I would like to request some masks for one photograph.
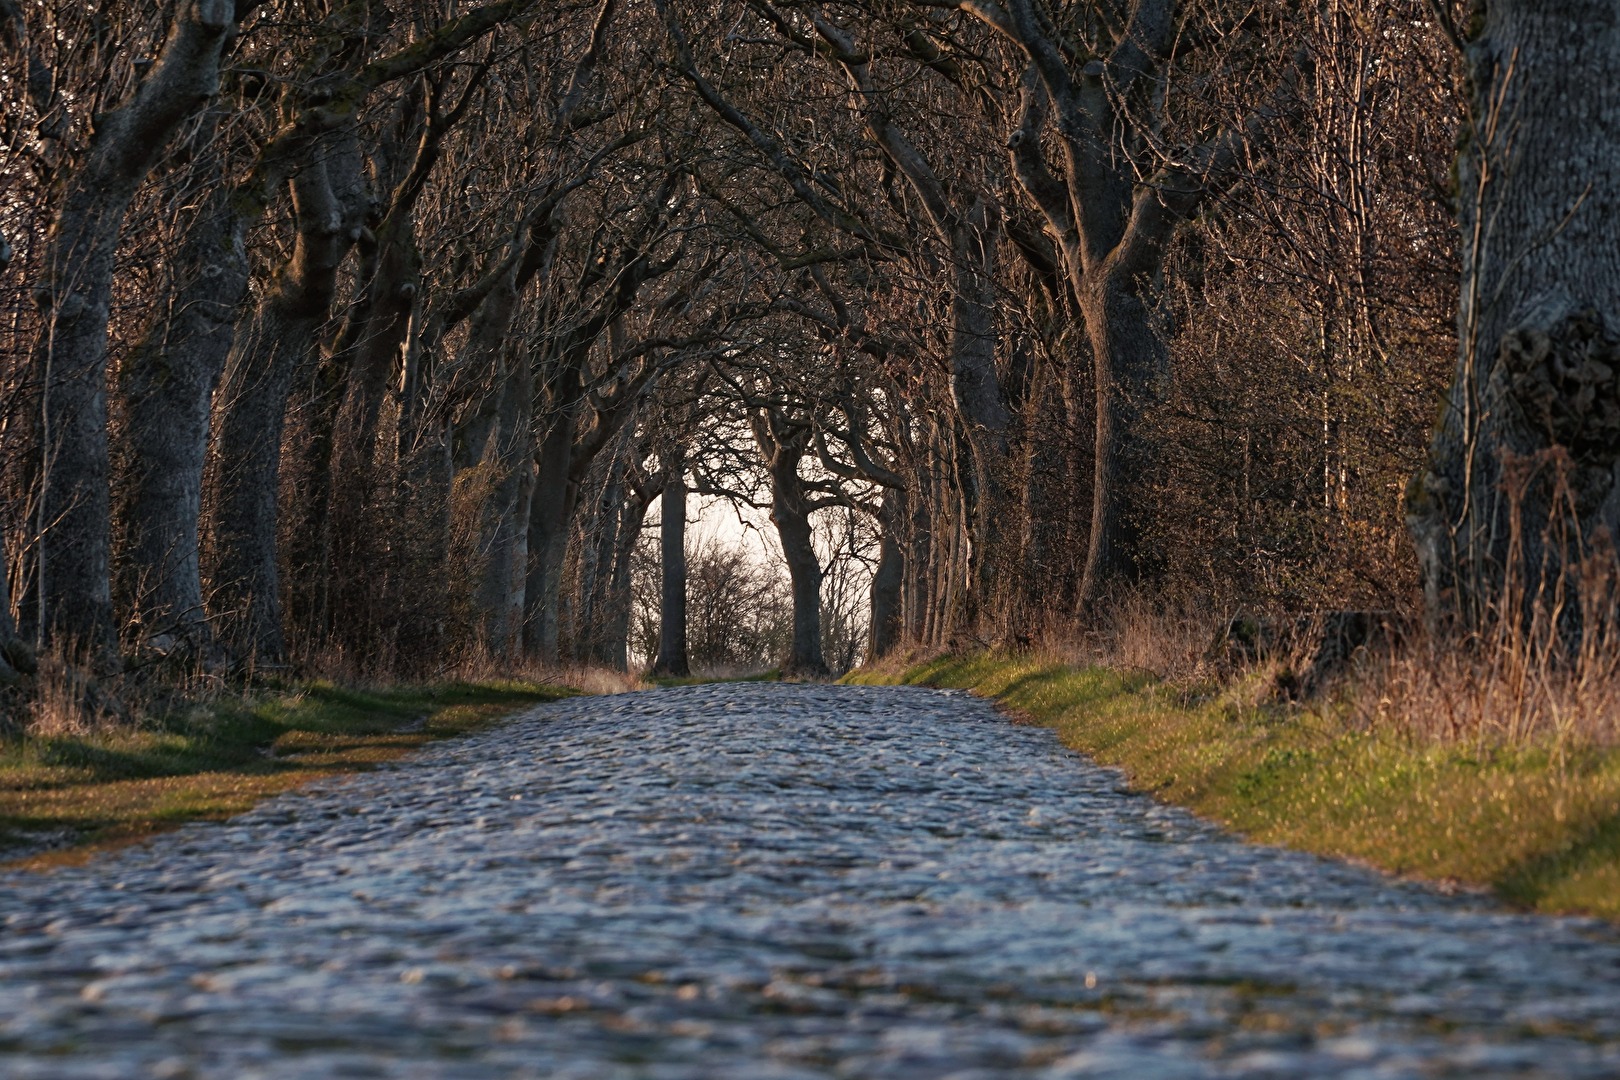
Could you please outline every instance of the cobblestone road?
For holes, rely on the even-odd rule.
[[[0,883],[0,1077],[185,1077],[906,1078],[1305,1076],[1620,1076],[1620,936],[1594,923],[1518,916],[1307,856],[1241,844],[1182,812],[1122,791],[1120,777],[1063,750],[1048,731],[1011,725],[971,697],[923,690],[729,684],[569,701],[383,770],[285,796],[223,826],[195,826],[84,868]]]

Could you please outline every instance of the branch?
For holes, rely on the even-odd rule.
[[[751,121],[698,72],[688,43],[668,0],[655,0],[655,5],[662,16],[675,50],[675,68],[694,88],[705,103],[728,124],[745,136],[783,178],[801,201],[828,224],[877,247],[893,250],[905,250],[905,240],[873,228],[854,214],[830,202],[819,194],[809,171],[792,157],[780,142]]]
[[[1110,254],[1105,272],[1137,275],[1155,270],[1155,253],[1178,222],[1191,216],[1212,190],[1224,189],[1234,181],[1240,152],[1261,138],[1267,124],[1296,107],[1299,101],[1297,90],[1300,74],[1309,69],[1310,57],[1303,48],[1297,51],[1270,104],[1251,113],[1239,128],[1228,129],[1192,151],[1190,164],[1163,168],[1135,195],[1127,228],[1114,252]]]
[[[537,4],[539,0],[503,0],[483,6],[451,21],[416,43],[367,64],[354,79],[361,96],[391,81],[418,73],[434,63],[451,55],[508,20],[521,15]]]
[[[810,15],[817,33],[831,46],[832,54],[844,69],[856,92],[851,98],[850,107],[860,118],[884,152],[905,177],[921,200],[931,222],[945,243],[951,244],[961,223],[947,196],[943,185],[927,160],[908,139],[893,126],[887,113],[880,103],[880,94],[871,77],[868,58],[856,49],[852,38],[843,29],[813,10]]]
[[[1067,188],[1051,174],[1040,147],[1041,131],[1047,118],[1048,99],[1035,65],[1031,62],[1021,79],[1019,127],[1010,136],[1007,143],[1015,174],[1021,187],[1030,197],[1067,249],[1075,231],[1075,223],[1071,214]]]
[[[1114,92],[1122,94],[1140,77],[1153,74],[1169,55],[1175,39],[1175,0],[1137,0],[1129,21],[1108,61],[1109,77]]]
[[[560,132],[570,124],[594,73],[604,46],[608,27],[615,13],[618,0],[602,0],[592,30],[589,47],[576,66],[567,92],[559,109],[554,126],[554,132]]]

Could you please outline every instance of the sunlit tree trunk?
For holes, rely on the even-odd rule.
[[[1147,408],[1164,396],[1169,368],[1168,350],[1150,321],[1151,308],[1142,290],[1151,286],[1140,278],[1124,274],[1098,276],[1080,296],[1094,361],[1095,399],[1095,442],[1088,549],[1079,594],[1088,601],[1100,600],[1109,589],[1133,584],[1154,569],[1151,553],[1142,544],[1143,517],[1149,504],[1157,446],[1143,425]]]

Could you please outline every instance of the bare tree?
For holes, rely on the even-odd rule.
[[[1150,555],[1139,539],[1154,451],[1142,421],[1146,407],[1161,397],[1168,374],[1168,355],[1153,322],[1155,278],[1172,232],[1215,190],[1231,182],[1246,140],[1271,110],[1257,109],[1243,126],[1216,127],[1197,141],[1173,147],[1171,60],[1185,66],[1206,35],[1188,32],[1181,0],[1138,0],[1116,21],[1108,4],[1089,5],[1072,20],[1084,48],[1074,50],[1056,29],[1070,21],[1038,0],[967,0],[960,6],[1017,46],[1027,60],[1018,125],[1008,140],[1012,164],[1022,189],[1042,213],[1048,232],[1055,238],[1091,344],[1096,395],[1093,509],[1081,598],[1094,601],[1115,584],[1135,580]],[[1042,147],[1047,138],[1055,139],[1063,161],[1061,173],[1053,173]],[[1233,27],[1210,26],[1209,41],[1243,31],[1241,18]]]
[[[106,388],[106,345],[116,251],[127,209],[181,124],[203,107],[217,91],[221,57],[239,15],[256,5],[225,0],[197,0],[182,5],[163,51],[138,90],[125,103],[97,119],[94,143],[67,183],[44,262],[46,275],[36,288],[36,302],[48,313],[32,358],[41,383],[39,541],[36,568],[41,632],[55,641],[73,641],[88,649],[112,649],[117,637],[111,606],[109,476]]]

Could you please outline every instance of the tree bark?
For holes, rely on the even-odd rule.
[[[600,591],[597,648],[594,655],[597,662],[619,671],[628,671],[628,651],[632,596],[632,559],[649,504],[647,495],[637,490],[615,507],[614,544]]]
[[[1162,398],[1169,373],[1168,352],[1150,322],[1149,302],[1141,295],[1142,282],[1128,277],[1105,277],[1082,295],[1081,305],[1094,358],[1095,406],[1095,451],[1088,549],[1079,594],[1086,604],[1102,600],[1110,589],[1134,584],[1153,571],[1141,541],[1141,515],[1148,503],[1156,455],[1153,440],[1142,428],[1147,408]]]
[[[685,544],[687,504],[687,489],[684,476],[684,461],[673,455],[667,466],[661,501],[660,542],[661,597],[658,653],[653,666],[653,674],[683,677],[690,675],[687,632],[687,565]]]
[[[968,570],[969,589],[960,616],[967,626],[976,625],[994,603],[998,574],[1007,567],[1006,548],[1016,543],[1016,537],[1003,527],[1009,509],[1007,478],[1010,463],[1012,415],[996,369],[997,337],[995,287],[994,234],[987,205],[981,199],[970,209],[969,220],[956,226],[951,236],[956,273],[952,298],[952,395],[972,452],[971,482],[966,488],[969,532],[973,539]]]
[[[626,508],[627,519],[626,527],[621,533],[619,549],[614,564],[609,594],[610,612],[608,636],[611,643],[610,666],[619,672],[629,671],[629,638],[633,602],[632,595],[633,579],[632,556],[648,506],[644,503],[635,503]]]
[[[115,554],[116,598],[139,637],[165,649],[176,645],[195,651],[206,649],[213,638],[204,606],[200,568],[199,527],[204,472],[210,431],[210,403],[234,338],[235,321],[249,282],[249,264],[244,242],[245,220],[233,210],[231,190],[219,184],[206,196],[174,261],[178,288],[119,370],[120,420],[113,447],[118,479],[115,491],[119,544]]]
[[[288,399],[298,367],[315,355],[318,328],[326,321],[336,289],[338,269],[360,232],[364,211],[364,188],[356,148],[345,154],[334,148],[316,154],[292,182],[298,231],[293,254],[256,310],[247,333],[238,337],[216,398],[215,473],[207,531],[208,576],[215,590],[211,600],[221,638],[238,658],[264,664],[280,664],[288,657],[281,612],[277,555],[277,511],[282,441]]]
[[[0,540],[0,682],[15,678],[18,672],[18,661],[28,654],[17,636],[11,610],[11,597],[7,557],[2,538]]]
[[[343,648],[360,648],[375,639],[383,613],[377,605],[386,598],[376,586],[377,571],[387,560],[387,522],[378,516],[392,503],[384,482],[398,433],[384,440],[378,427],[390,377],[406,341],[415,308],[420,257],[416,249],[413,223],[391,223],[379,231],[374,251],[361,255],[358,278],[366,283],[309,402],[314,428],[299,465],[303,476],[304,521],[299,525],[303,533],[288,560],[305,579],[293,596],[290,618],[312,635],[332,635]]]
[[[98,119],[88,158],[69,182],[46,255],[47,276],[35,293],[47,316],[31,362],[42,379],[41,454],[37,565],[41,631],[49,638],[92,650],[116,647],[111,601],[110,459],[107,428],[106,347],[116,249],[126,212],[140,185],[159,161],[173,133],[217,92],[221,51],[234,25],[235,5],[231,0],[195,0],[184,5],[158,62],[130,101]]]
[[[1593,0],[1492,0],[1466,54],[1473,92],[1471,125],[1458,163],[1462,264],[1458,363],[1424,471],[1409,487],[1406,510],[1418,553],[1428,610],[1436,623],[1471,631],[1499,619],[1509,626],[1533,618],[1537,605],[1564,603],[1563,631],[1578,630],[1582,608],[1575,601],[1581,562],[1593,555],[1612,561],[1615,529],[1620,526],[1620,259],[1620,97],[1597,89],[1620,64],[1620,25],[1610,4]]]
[[[577,499],[578,484],[571,475],[577,406],[570,406],[555,417],[541,445],[535,492],[529,518],[529,564],[526,601],[525,642],[528,653],[542,664],[556,664],[560,657],[560,588],[567,547],[567,532]]]
[[[930,511],[930,473],[922,477],[922,497],[913,502],[908,525],[908,547],[904,567],[905,586],[903,596],[903,639],[919,643],[929,641],[930,604],[932,599],[929,572],[933,564],[933,517]]]
[[[452,560],[454,470],[447,438],[423,439],[400,452],[401,482],[394,501],[400,531],[391,563],[401,582],[412,584],[411,590],[399,589],[398,621],[390,633],[398,663],[405,669],[421,670],[431,664],[443,664],[449,641],[447,618],[458,606],[453,587],[458,584],[446,570]]]
[[[1157,126],[1168,107],[1163,86],[1185,15],[1181,0],[1138,0],[1107,45],[1082,57],[1058,37],[1047,7],[1028,0],[1007,0],[1001,5],[974,5],[967,9],[1022,50],[1029,63],[1022,82],[1019,122],[1008,141],[1012,170],[1026,196],[1038,208],[1060,255],[1069,286],[1080,305],[1095,352],[1097,417],[1092,529],[1079,600],[1088,607],[1118,585],[1136,584],[1145,568],[1138,538],[1153,450],[1140,418],[1161,392],[1167,355],[1149,321],[1155,279],[1162,270],[1165,246],[1178,223],[1194,213],[1210,191],[1231,182],[1241,150],[1273,108],[1254,111],[1243,123],[1165,158],[1146,129]],[[1061,178],[1050,170],[1043,149],[1051,116],[1063,163]],[[1276,93],[1279,105],[1294,96],[1290,64]]]
[[[531,364],[526,357],[519,357],[504,376],[498,430],[486,449],[484,464],[495,478],[492,493],[483,506],[479,546],[481,569],[475,597],[480,641],[491,657],[501,660],[515,659],[521,646],[528,553],[530,506],[535,488],[531,417],[534,384]]]
[[[790,650],[781,673],[791,676],[823,677],[830,674],[821,651],[820,593],[823,573],[813,547],[811,526],[808,517],[793,498],[773,495],[772,521],[776,527],[790,575],[793,617],[793,629]]]
[[[955,196],[916,147],[892,123],[870,71],[868,59],[850,35],[824,17],[814,15],[816,31],[830,45],[849,78],[853,92],[849,104],[897,171],[907,180],[940,242],[950,248],[952,269],[950,357],[952,398],[972,451],[972,471],[964,473],[968,526],[972,541],[968,569],[969,586],[953,614],[970,627],[989,612],[1005,540],[996,526],[1010,507],[1006,495],[1013,415],[997,370],[996,238],[1000,230],[994,203],[979,192]]]
[[[793,638],[781,673],[791,676],[824,677],[830,673],[823,654],[821,635],[821,587],[823,575],[813,544],[813,533],[809,518],[812,508],[798,469],[810,442],[808,429],[792,429],[769,411],[752,415],[754,432],[770,477],[772,492],[771,520],[776,527],[791,581]]]
[[[619,544],[625,503],[624,462],[616,453],[607,461],[592,511],[583,522],[583,542],[579,553],[576,595],[577,603],[573,618],[573,651],[577,660],[607,665],[611,663],[606,622],[613,567]]]
[[[376,586],[379,568],[389,566],[393,547],[386,541],[396,524],[387,517],[397,498],[397,450],[404,425],[389,433],[381,431],[383,408],[408,348],[412,326],[419,322],[422,260],[417,237],[417,206],[439,157],[442,137],[462,114],[460,109],[445,117],[412,93],[398,103],[392,139],[372,154],[372,170],[386,190],[386,209],[375,229],[375,254],[360,279],[360,292],[331,361],[339,395],[326,489],[331,493],[322,524],[329,532],[330,562],[321,570],[329,579],[327,620],[322,629],[349,651],[361,649],[387,632],[398,616],[388,609],[398,600]],[[414,158],[400,153],[400,146],[415,141]]]
[[[903,599],[907,577],[905,550],[897,533],[910,514],[904,489],[885,488],[879,513],[880,537],[879,560],[872,580],[870,594],[870,631],[867,661],[872,662],[882,659],[899,645],[903,631]]]

